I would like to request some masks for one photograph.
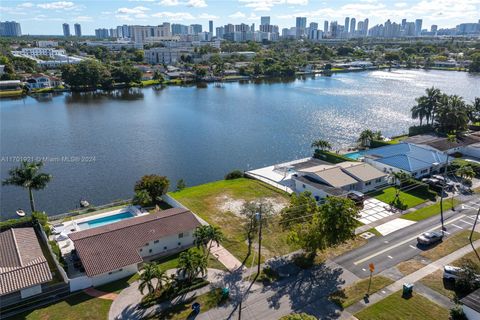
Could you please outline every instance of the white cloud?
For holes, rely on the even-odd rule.
[[[204,13],[201,14],[197,16],[198,19],[202,19],[209,20],[218,19],[219,17],[215,15]]]
[[[270,11],[272,7],[279,5],[299,5],[303,6],[308,5],[309,1],[310,0],[265,0],[261,1],[257,0],[239,0],[240,3],[244,3],[244,7],[252,8],[256,11]]]
[[[93,18],[89,16],[78,16],[74,18],[75,21],[80,22],[86,22],[93,21]]]
[[[142,14],[150,10],[149,8],[141,6],[136,6],[138,7],[131,8],[127,8],[125,7],[117,9],[117,14]]]
[[[394,6],[398,8],[403,8],[408,6],[408,4],[404,2],[398,2],[400,3],[395,3]]]
[[[151,15],[151,16],[156,18],[160,18],[167,19],[173,21],[192,20],[196,19],[193,15],[187,12],[159,12],[157,13]]]
[[[129,0],[127,1],[134,2],[153,2],[156,0]]]
[[[75,4],[73,2],[67,1],[61,1],[57,2],[53,2],[49,3],[37,4],[37,7],[39,7],[43,9],[57,9],[57,10],[61,9],[66,10],[73,9],[75,8]]]
[[[29,8],[34,7],[34,4],[30,2],[26,2],[19,4],[18,7],[25,8]]]
[[[247,17],[246,16],[245,14],[239,11],[236,12],[228,16],[230,18],[238,19],[243,18]]]
[[[207,2],[206,4],[205,0],[190,0],[185,4],[189,7],[201,8],[202,7],[207,7]]]
[[[178,0],[162,0],[158,3],[161,5],[166,6],[177,6],[181,4],[182,3]]]

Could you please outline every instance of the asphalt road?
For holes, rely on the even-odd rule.
[[[369,276],[369,264],[374,262],[376,274],[396,265],[401,262],[412,258],[424,251],[434,247],[422,247],[417,245],[417,236],[426,231],[441,230],[440,214],[435,216],[418,222],[412,225],[394,232],[384,237],[370,239],[367,244],[332,260],[359,277],[364,278]],[[449,211],[444,214],[444,222],[446,229],[444,240],[463,230],[471,230],[477,211],[480,206],[480,199],[474,199],[465,203],[465,209],[458,208],[457,211]]]

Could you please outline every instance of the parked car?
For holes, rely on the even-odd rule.
[[[444,235],[443,232],[435,231],[431,231],[433,232],[426,232],[421,235],[417,237],[417,240],[418,244],[423,245],[429,245],[442,241]]]
[[[449,265],[445,266],[444,267],[443,278],[449,280],[453,280],[458,279],[459,275],[463,270],[462,268],[453,266],[447,266]]]
[[[363,205],[363,203],[365,199],[365,197],[363,193],[356,191],[351,191],[347,194],[347,198],[348,198],[354,201],[356,205],[364,206]]]

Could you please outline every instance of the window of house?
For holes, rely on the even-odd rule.
[[[154,243],[155,244],[159,243],[159,240],[155,240]]]
[[[302,188],[306,188],[306,185],[305,184],[301,185],[304,187]]]
[[[183,233],[179,233],[181,234],[178,234],[178,238],[183,238],[184,234]]]
[[[149,249],[149,253],[152,253],[152,249]]]
[[[149,246],[149,243],[146,243],[145,246]]]
[[[181,246],[181,242],[178,242],[178,246]]]
[[[381,178],[377,178],[376,181],[376,183],[379,183],[383,180]]]
[[[141,247],[139,251],[142,252],[143,250]]]
[[[167,250],[167,246],[164,246],[164,250]]]
[[[112,271],[107,274],[111,275],[115,273],[117,273],[123,271],[123,268],[113,271]]]
[[[364,184],[367,186],[371,185],[371,181],[369,181]]]

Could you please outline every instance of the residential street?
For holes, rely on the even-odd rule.
[[[401,262],[412,258],[428,248],[418,248],[416,239],[419,234],[428,231],[441,230],[440,215],[436,215],[432,217],[424,220],[380,238],[371,239],[368,244],[334,259],[335,262],[356,275],[361,278],[369,276],[368,265],[374,262],[376,273],[381,272]],[[447,211],[444,215],[445,219],[446,233],[445,239],[461,231],[471,229],[475,218],[476,210],[480,205],[480,199],[476,199],[466,203],[471,209],[461,210],[461,206],[455,211]]]

